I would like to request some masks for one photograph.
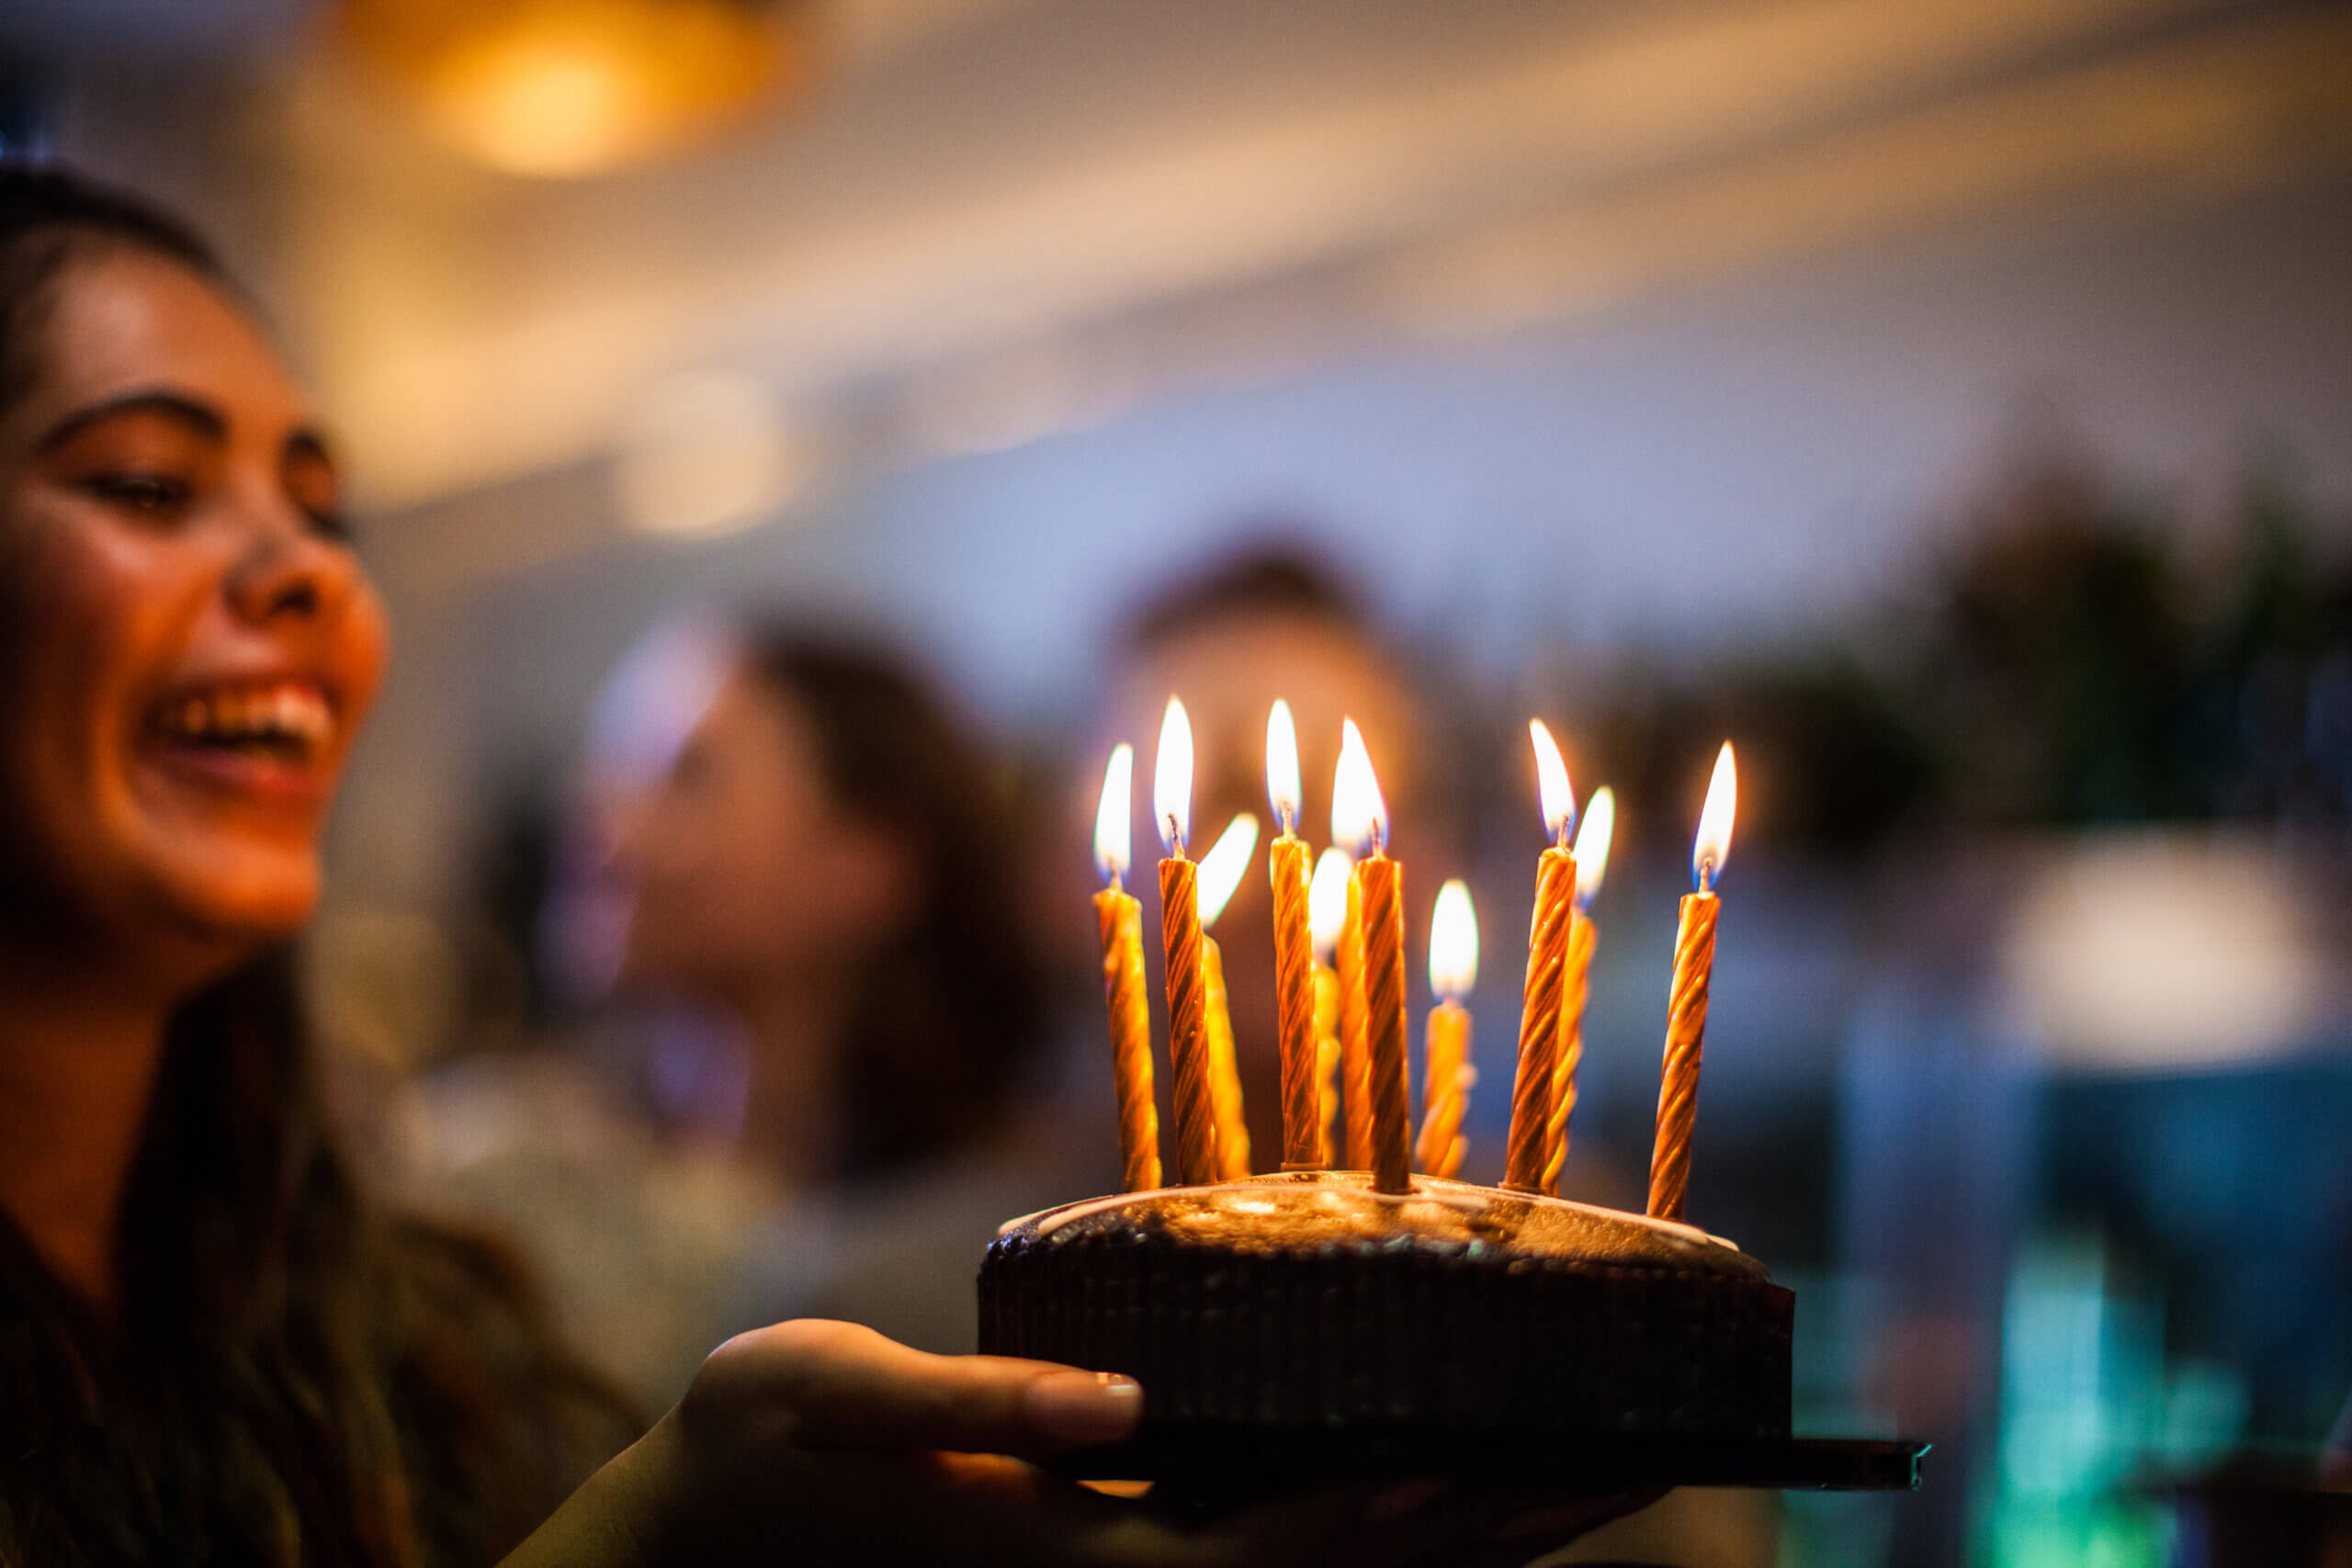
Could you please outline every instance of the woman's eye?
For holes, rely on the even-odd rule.
[[[187,482],[166,476],[127,472],[100,475],[87,481],[86,488],[103,499],[127,509],[155,516],[171,515],[186,504],[190,491]]]

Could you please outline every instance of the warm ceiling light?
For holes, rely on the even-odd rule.
[[[506,173],[571,177],[641,162],[717,134],[797,81],[805,71],[808,0],[345,0],[341,23],[353,46],[398,79],[438,132],[474,157]]]

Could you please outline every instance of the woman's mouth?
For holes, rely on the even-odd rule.
[[[177,690],[156,705],[149,728],[162,759],[177,770],[193,772],[214,784],[266,794],[313,797],[324,793],[338,726],[334,704],[320,683],[307,679],[285,679],[258,682],[225,683]]]

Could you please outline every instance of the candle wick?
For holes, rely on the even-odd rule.
[[[1555,835],[1555,848],[1565,852],[1569,852],[1572,847],[1572,831],[1574,820],[1573,813],[1562,816]]]
[[[1700,860],[1694,877],[1698,892],[1704,894],[1711,893],[1717,868],[1713,856]]]
[[[1172,847],[1173,858],[1182,859],[1186,858],[1186,841],[1177,817],[1171,811],[1167,818],[1169,838]]]
[[[1296,822],[1296,808],[1286,802],[1276,805],[1275,811],[1279,836],[1287,837],[1294,835]]]

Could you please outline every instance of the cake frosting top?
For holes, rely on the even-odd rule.
[[[1000,1237],[1050,1247],[1073,1241],[1148,1234],[1177,1245],[1238,1252],[1276,1253],[1404,1247],[1474,1256],[1535,1257],[1763,1279],[1767,1270],[1732,1245],[1689,1225],[1557,1199],[1417,1175],[1409,1195],[1375,1194],[1366,1172],[1278,1173],[1210,1186],[1169,1188],[1084,1201],[1007,1223]]]

